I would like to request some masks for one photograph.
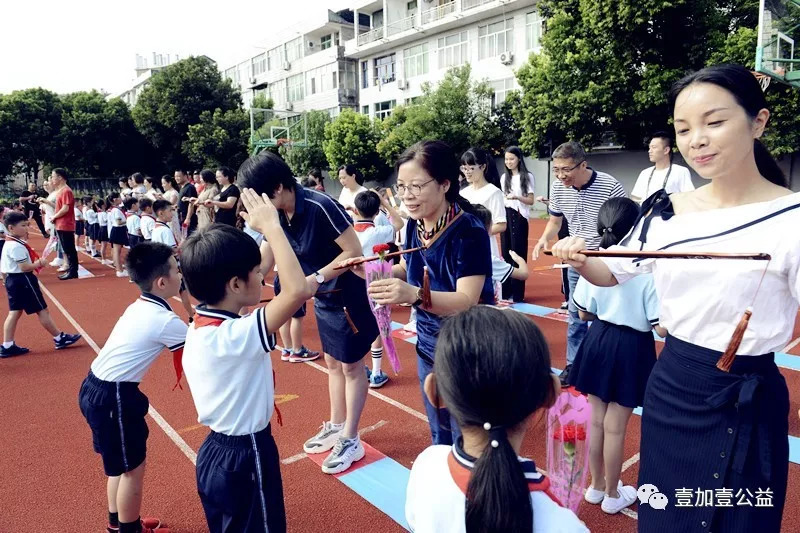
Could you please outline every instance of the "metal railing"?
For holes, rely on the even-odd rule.
[[[415,14],[405,18],[391,23],[387,25],[387,35],[394,35],[406,31],[415,27]]]
[[[425,11],[421,15],[421,24],[427,24],[435,22],[456,11],[456,4],[455,0],[450,2],[446,3]]]
[[[384,30],[382,26],[369,31],[358,35],[358,39],[357,42],[358,46],[362,46],[383,38]]]
[[[462,0],[462,10],[467,10],[475,8],[488,3],[494,2],[497,0]]]

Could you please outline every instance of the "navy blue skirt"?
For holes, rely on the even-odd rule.
[[[614,402],[624,407],[635,408],[642,405],[647,381],[656,360],[655,342],[652,332],[645,332],[599,320],[594,320],[578,351],[568,379],[569,384],[574,386],[582,393],[596,396],[606,403]]]
[[[642,421],[641,462],[638,484],[653,484],[669,500],[665,510],[655,510],[647,504],[639,504],[639,532],[779,532],[785,499],[788,473],[788,423],[789,399],[787,386],[774,361],[774,354],[755,356],[737,356],[729,374],[715,368],[721,353],[669,337],[647,384]]]

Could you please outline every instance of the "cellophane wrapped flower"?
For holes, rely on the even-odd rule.
[[[397,374],[400,370],[400,363],[392,336],[391,317],[391,306],[378,304],[370,297],[369,302],[372,311],[376,319],[379,329],[379,333],[384,345],[386,355],[389,360],[393,370]],[[390,249],[388,244],[378,244],[373,247],[373,252],[381,258],[376,261],[371,261],[364,263],[367,286],[374,281],[392,278],[392,262],[385,259],[385,255]]]
[[[547,443],[547,469],[551,484],[551,490],[564,506],[576,513],[588,483],[589,437],[591,418],[591,407],[587,398],[570,388],[560,394],[555,404],[548,412]]]

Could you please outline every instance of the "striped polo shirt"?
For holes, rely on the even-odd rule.
[[[588,250],[598,250],[601,239],[597,226],[598,212],[603,203],[611,197],[625,197],[626,194],[621,184],[611,175],[591,169],[592,175],[588,182],[581,188],[566,187],[558,180],[554,180],[551,187],[548,211],[550,215],[566,217],[570,236],[584,238]]]

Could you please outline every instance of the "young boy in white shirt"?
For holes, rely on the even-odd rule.
[[[191,235],[183,244],[183,271],[192,296],[205,303],[197,307],[197,320],[188,330],[185,348],[184,369],[198,414],[198,421],[212,429],[196,456],[198,489],[210,532],[215,533],[226,531],[287,531],[277,448],[271,433],[270,420],[274,410],[274,375],[270,354],[275,345],[275,332],[311,295],[309,284],[280,224],[277,210],[266,195],[259,197],[249,188],[242,192],[242,200],[247,212],[242,214],[248,225],[268,239],[282,278],[283,290],[266,306],[244,316],[238,314],[241,308],[260,304],[262,279],[260,250],[252,238],[231,226],[212,225]]]
[[[141,238],[141,220],[138,211],[138,199],[135,197],[130,197],[125,199],[123,204],[125,209],[127,231],[129,247],[132,248],[140,242]]]
[[[378,244],[393,243],[397,232],[403,228],[403,220],[387,199],[372,191],[365,191],[357,194],[354,200],[354,207],[355,219],[354,228],[361,244],[363,256],[373,256],[373,246]],[[380,388],[389,381],[389,377],[382,370],[383,343],[379,335],[371,345],[372,369],[366,368],[370,388]],[[382,225],[376,224],[376,219],[381,213],[381,206],[386,210],[391,225]]]
[[[188,327],[172,310],[167,300],[178,293],[181,277],[171,248],[161,243],[144,243],[131,249],[127,256],[126,265],[131,279],[142,292],[141,297],[129,306],[117,322],[106,343],[94,361],[79,393],[79,405],[92,431],[95,452],[101,455],[107,482],[109,533],[170,533],[157,519],[140,519],[148,430],[145,418],[149,404],[147,398],[139,389],[139,384],[164,347],[172,351],[178,369]]]
[[[143,240],[147,241],[151,240],[156,220],[153,210],[153,200],[145,196],[139,200],[139,208],[141,213],[140,220],[140,226],[141,236]]]
[[[0,358],[28,354],[29,349],[16,345],[14,339],[16,327],[23,310],[27,315],[36,314],[41,324],[53,337],[56,349],[62,349],[75,343],[81,338],[81,334],[65,334],[56,327],[48,310],[35,273],[47,266],[47,257],[39,258],[35,251],[26,243],[28,236],[28,219],[23,212],[11,211],[5,215],[3,222],[6,228],[6,241],[0,254],[0,271],[4,277],[9,306],[9,312],[4,324],[3,335],[3,343],[0,349]]]
[[[175,235],[170,226],[170,222],[174,216],[172,205],[168,200],[157,200],[153,205],[153,211],[157,217],[151,235],[151,241],[158,242],[170,246],[176,255],[180,268],[179,249]],[[187,311],[189,323],[193,322],[194,309],[192,308],[188,292],[182,279],[179,293],[184,309]]]

